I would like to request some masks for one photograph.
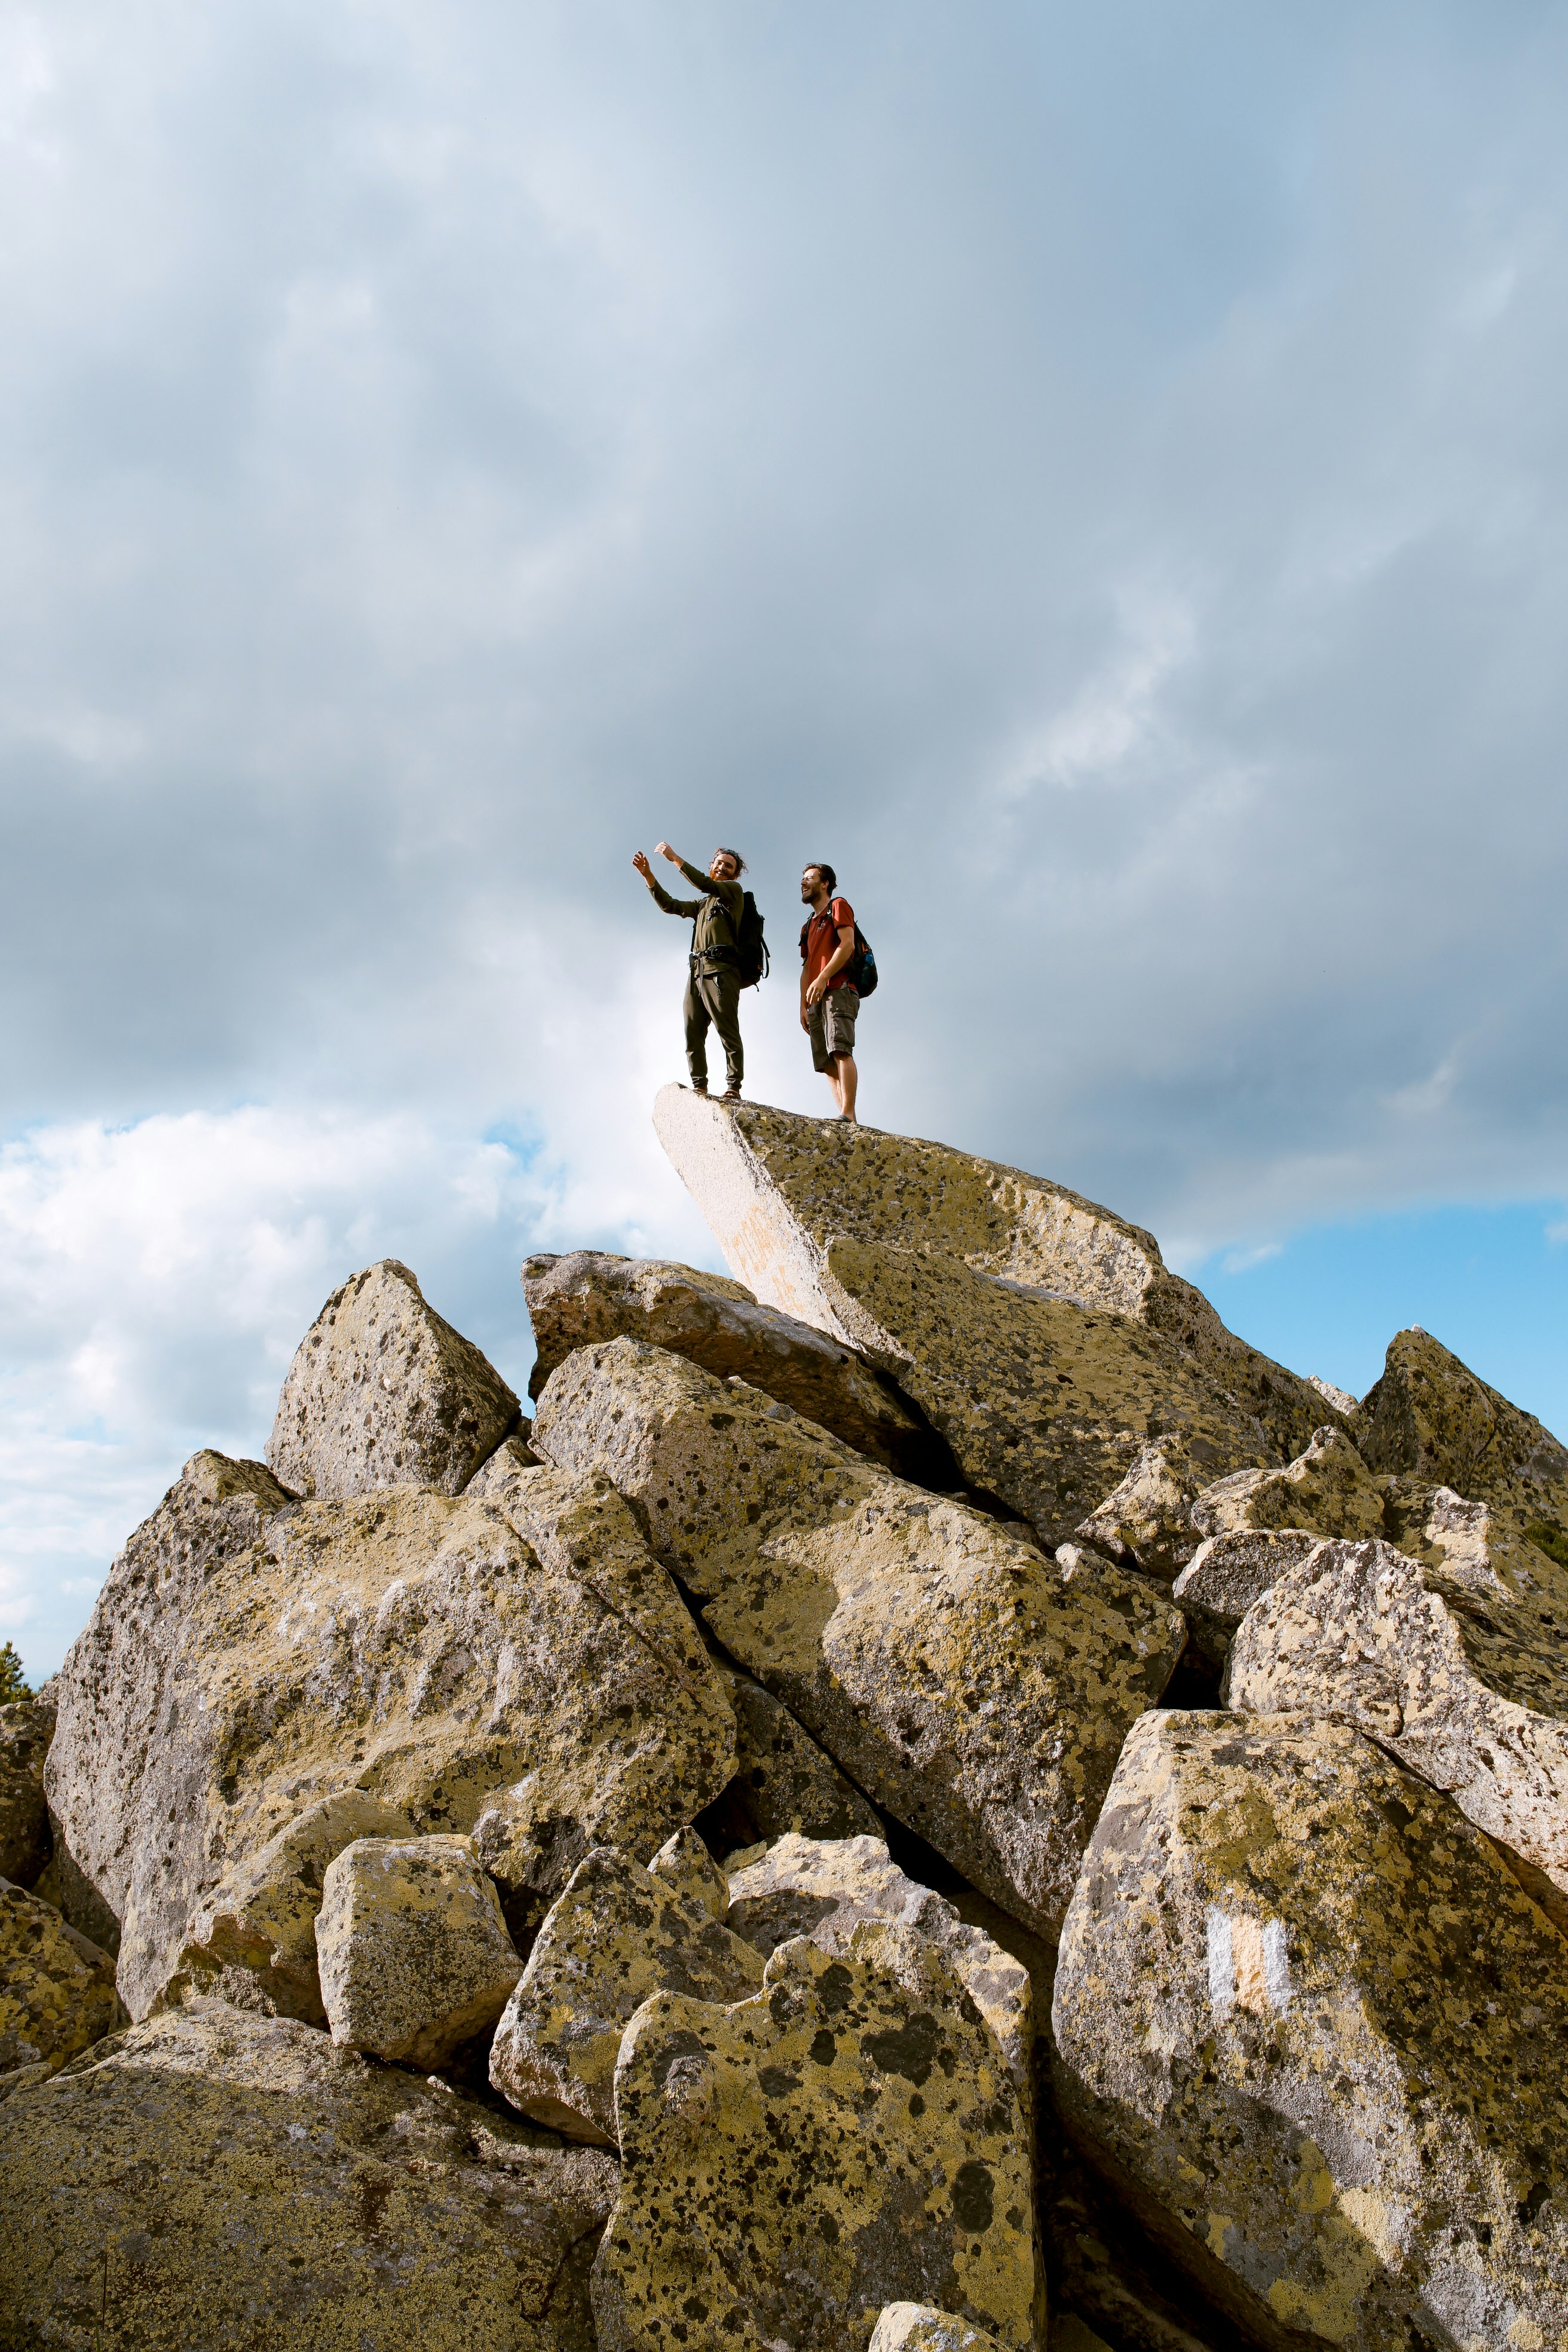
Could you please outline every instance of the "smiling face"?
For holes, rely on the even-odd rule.
[[[802,903],[815,906],[822,886],[821,870],[813,865],[804,868],[801,887]]]
[[[730,852],[720,850],[715,852],[709,869],[710,878],[721,881],[735,879],[739,872],[739,863]]]

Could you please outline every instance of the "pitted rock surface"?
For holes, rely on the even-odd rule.
[[[898,1869],[881,1840],[863,1836],[830,1843],[788,1834],[759,1860],[734,1873],[729,1880],[728,1925],[765,1958],[795,1935],[805,1936],[832,1957],[850,1951],[856,1930],[862,1923],[886,1921],[909,1929],[943,1950],[994,2034],[1026,2113],[1032,2096],[1033,1998],[1029,1969],[978,1927],[963,1922],[953,1904]]]
[[[1252,1530],[1307,1530],[1326,1537],[1356,1538],[1384,1533],[1384,1486],[1368,1469],[1352,1443],[1340,1431],[1327,1427],[1318,1432],[1305,1452],[1281,1470],[1237,1471],[1206,1486],[1191,1506],[1191,1524],[1205,1538]]]
[[[315,1926],[326,1868],[346,1847],[362,1838],[408,1838],[416,1833],[408,1818],[363,1791],[352,1789],[307,1807],[262,1847],[236,1864],[218,1887],[199,1905],[188,1923],[175,1969],[158,2005],[177,2006],[193,1997],[217,1997],[262,2013],[292,2017],[320,2027],[327,2023],[319,1979]]]
[[[1542,1525],[1563,1559],[1568,1560],[1568,1449],[1536,1419],[1482,1381],[1454,1354],[1426,1332],[1414,1328],[1397,1333],[1387,1349],[1384,1372],[1352,1417],[1352,1433],[1368,1465],[1376,1473],[1403,1475],[1427,1485],[1447,1486],[1472,1502],[1490,1504],[1499,1521],[1510,1521],[1522,1533]]]
[[[113,1959],[64,1922],[53,1906],[8,1881],[0,1878],[0,2076],[22,2067],[43,2065],[54,2070],[127,2021],[115,1990]]]
[[[1089,1851],[1063,1935],[1054,2004],[1058,2100],[1067,2121],[1163,2244],[1265,2352],[1324,2342],[1356,2352],[1413,2343],[1553,2347],[1568,2306],[1568,2109],[1559,2057],[1568,2022],[1563,1941],[1458,1807],[1346,1725],[1285,1717],[1157,1713],[1133,1727]]]
[[[5,2249],[5,2332],[16,2344],[135,2344],[150,2352],[212,2352],[242,2343],[432,2352],[594,2352],[587,2269],[615,2193],[615,2167],[596,2152],[563,2150],[447,2090],[337,2049],[320,2031],[204,1999],[132,2029],[79,2060],[43,2091],[21,2094],[0,2105],[0,2242]]]
[[[595,2268],[594,2302],[602,2352],[658,2346],[789,2345],[796,2352],[834,2352],[867,2343],[887,2303],[915,2300],[953,2313],[1024,2352],[1043,2320],[1035,2244],[1028,2130],[995,2039],[945,1956],[910,1929],[862,1925],[847,1957],[832,1958],[805,1938],[787,1943],[770,1960],[762,1993],[727,2011],[664,1992],[643,2003],[627,2030],[616,2075],[622,2155],[621,2191]]]
[[[1558,1640],[1547,1643],[1513,1606],[1515,1596],[1500,1567],[1467,1590],[1438,1591],[1422,1565],[1376,1539],[1361,1543],[1322,1543],[1256,1603],[1233,1639],[1226,1688],[1232,1706],[1262,1714],[1288,1706],[1352,1721],[1457,1801],[1466,1814],[1510,1852],[1531,1893],[1568,1932],[1568,1664]]]
[[[911,1242],[984,1274],[1136,1320],[1170,1339],[1263,1427],[1274,1455],[1285,1459],[1299,1452],[1326,1416],[1319,1391],[1229,1332],[1199,1290],[1166,1271],[1154,1236],[1059,1184],[931,1142],[750,1104],[721,1108],[672,1085],[658,1096],[653,1120],[664,1148],[700,1206],[733,1274],[762,1300],[875,1356],[875,1320],[827,1259],[835,1240],[900,1247]],[[1113,1479],[1086,1499],[1078,1517],[1098,1501]]]
[[[615,2074],[622,2037],[632,2015],[647,1997],[664,1990],[724,2006],[745,1998],[762,1985],[764,1960],[715,1916],[709,1886],[677,1870],[649,1871],[611,1848],[587,1855],[548,1916],[499,2025],[490,2053],[490,2081],[521,2112],[573,2139],[616,2146]]]
[[[229,1872],[315,1801],[352,1783],[406,1816],[420,1832],[467,1832],[505,1801],[500,1876],[510,1868],[536,1919],[592,1843],[618,1842],[647,1855],[720,1792],[734,1772],[733,1712],[684,1606],[607,1483],[529,1473],[533,1547],[508,1515],[484,1502],[405,1489],[340,1502],[291,1502],[265,1468],[200,1454],[120,1557],[61,1675],[59,1720],[45,1776],[63,1848],[121,1931],[120,1991],[135,2016],[168,1982],[191,1915]]]
[[[31,1889],[50,1862],[51,1838],[44,1790],[44,1767],[55,1724],[55,1709],[32,1701],[16,1701],[0,1707],[0,1877]]]
[[[335,2044],[425,2069],[444,2066],[466,2041],[494,2027],[521,1972],[522,1961],[510,1940],[494,1885],[479,1864],[471,1839],[435,1834],[422,1838],[363,1838],[347,1846],[327,1867],[315,1928],[322,2000]]]
[[[297,1494],[337,1499],[400,1486],[429,1486],[447,1495],[458,1495],[519,1417],[519,1400],[479,1350],[429,1307],[411,1269],[389,1258],[362,1271],[333,1293],[300,1346],[284,1382],[265,1459],[282,1484]]]
[[[1191,1559],[1201,1539],[1192,1526],[1191,1508],[1205,1477],[1194,1465],[1185,1443],[1180,1437],[1160,1436],[1146,1444],[1121,1481],[1074,1531],[1078,1538],[1121,1564],[1170,1581]]]
[[[1172,1586],[1172,1599],[1183,1612],[1196,1647],[1215,1664],[1224,1666],[1236,1629],[1255,1602],[1324,1540],[1319,1535],[1300,1530],[1257,1530],[1248,1528],[1205,1538]]]
[[[581,1250],[563,1256],[539,1255],[526,1261],[521,1276],[539,1350],[529,1391],[537,1400],[552,1370],[576,1348],[626,1336],[668,1349],[721,1378],[738,1375],[895,1472],[921,1482],[952,1483],[951,1457],[889,1380],[810,1323],[758,1302],[743,1285],[676,1263],[639,1260]]]
[[[1161,1696],[1185,1639],[1182,1618],[1142,1580],[1105,1563],[1065,1580],[1057,1566],[975,1511],[882,1475],[829,1435],[741,1382],[721,1382],[670,1354],[625,1339],[576,1352],[552,1373],[539,1404],[534,1442],[559,1462],[602,1470],[645,1517],[657,1549],[705,1604],[704,1616],[725,1648],[779,1696],[861,1788],[926,1838],[984,1894],[1045,1937],[1055,1935],[1127,1725]]]
[[[751,1676],[721,1666],[721,1671],[736,1718],[736,1774],[726,1790],[704,1813],[701,1826],[720,1854],[773,1842],[790,1832],[821,1839],[881,1835],[882,1825],[873,1807],[784,1706]]]

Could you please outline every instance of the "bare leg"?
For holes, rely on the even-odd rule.
[[[858,1086],[858,1069],[852,1054],[843,1053],[834,1057],[830,1079],[841,1117],[852,1123],[856,1123],[856,1104]]]

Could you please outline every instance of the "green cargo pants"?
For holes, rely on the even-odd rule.
[[[702,971],[691,971],[684,1003],[685,1037],[690,1076],[694,1087],[705,1088],[708,1081],[707,1036],[710,1024],[715,1026],[725,1052],[727,1087],[739,1092],[743,1076],[743,1052],[739,1024],[740,977],[733,969]]]

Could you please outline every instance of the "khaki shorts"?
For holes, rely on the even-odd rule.
[[[836,1056],[853,1054],[856,1025],[859,1003],[858,992],[851,986],[828,991],[823,999],[807,1010],[814,1066],[816,1072],[826,1075]]]

